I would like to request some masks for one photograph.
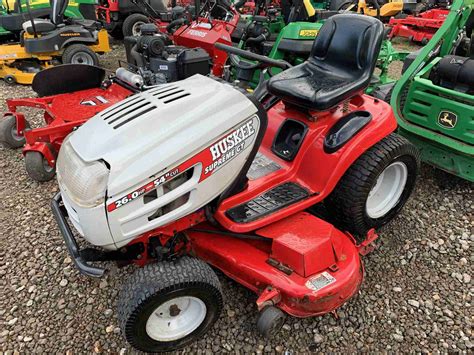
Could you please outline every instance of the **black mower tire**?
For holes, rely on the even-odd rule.
[[[332,11],[336,11],[345,10],[350,6],[353,4],[355,4],[353,10],[351,11],[356,11],[357,9],[357,2],[352,0],[331,0],[329,7],[329,10]]]
[[[28,151],[25,155],[25,167],[29,177],[36,181],[41,182],[51,181],[54,177],[56,172],[56,168],[49,165],[45,158],[40,152],[34,151]]]
[[[0,120],[0,142],[6,147],[11,149],[15,149],[20,148],[24,146],[26,142],[25,136],[19,136],[15,133],[16,129],[16,120],[15,116],[10,115]],[[31,128],[27,121],[25,129]]]
[[[139,13],[135,13],[128,16],[124,21],[122,27],[123,36],[125,37],[129,36],[133,36],[134,28],[134,26],[138,23],[148,23],[149,21],[148,17],[144,15]]]
[[[7,75],[3,78],[4,80],[4,81],[8,86],[12,86],[16,84],[17,82],[16,77],[13,75]]]
[[[257,329],[259,333],[264,337],[268,339],[274,338],[278,333],[281,329],[285,322],[286,316],[284,312],[278,308],[273,306],[266,306],[261,312],[258,318],[257,323]]]
[[[62,55],[62,64],[87,64],[95,66],[99,66],[99,59],[96,53],[87,46],[83,44],[73,44],[66,47]],[[85,63],[80,61],[75,57],[81,54],[84,56],[88,57],[89,63]]]
[[[405,138],[395,133],[392,133],[370,148],[356,160],[346,172],[325,202],[326,207],[337,227],[353,234],[359,242],[363,240],[370,229],[376,229],[384,225],[394,218],[404,206],[414,189],[420,164],[420,154],[416,147]],[[388,167],[398,162],[402,163],[406,168],[407,177],[403,190],[394,205],[384,214],[376,218],[372,218],[368,215],[366,206],[370,193],[377,182],[380,175]]]
[[[201,260],[187,256],[184,256],[174,261],[166,261],[147,265],[134,272],[124,285],[119,295],[118,306],[118,317],[120,328],[126,339],[135,349],[145,352],[157,353],[177,350],[201,338],[209,330],[219,317],[223,306],[223,297],[220,282],[211,267]],[[162,341],[151,338],[146,329],[146,325],[149,318],[157,309],[160,305],[172,299],[185,296],[197,298],[206,305],[205,317],[201,323],[190,333],[179,339],[168,341]]]

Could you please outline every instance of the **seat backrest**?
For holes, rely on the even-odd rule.
[[[326,20],[314,42],[310,55],[309,62],[323,69],[327,69],[331,71],[335,74],[343,77],[366,76],[370,79],[373,73],[383,39],[384,28],[382,23],[377,19],[367,16],[352,14],[339,14],[333,16]]]
[[[62,24],[64,20],[64,14],[68,6],[69,0],[51,0],[51,11],[50,18],[51,22],[57,26],[58,25]]]

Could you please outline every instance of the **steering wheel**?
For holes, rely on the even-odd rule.
[[[234,65],[238,68],[246,70],[253,69],[271,67],[276,67],[284,70],[293,66],[287,62],[283,60],[278,60],[274,59],[248,51],[244,50],[231,46],[220,43],[216,43],[214,48],[227,52],[232,63]],[[240,64],[243,62],[238,58],[241,57],[258,62],[254,64],[252,63],[244,62],[247,64]]]

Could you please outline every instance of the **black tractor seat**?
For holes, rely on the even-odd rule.
[[[33,19],[34,23],[34,28],[31,20],[29,21],[24,22],[22,26],[24,31],[31,35],[33,35],[35,29],[37,34],[40,34],[50,32],[56,29],[56,25],[53,23],[48,19],[44,19],[36,18],[37,19]]]
[[[22,24],[30,19],[30,15],[26,12],[19,12],[0,16],[0,26],[6,30],[14,33],[19,32],[23,29]],[[42,8],[40,9],[31,9],[31,16],[34,18],[42,18],[50,16],[50,8]]]
[[[366,16],[354,14],[341,14],[330,17],[324,24],[314,42],[309,58],[306,62],[278,74],[269,80],[268,89],[270,93],[281,98],[285,102],[311,110],[324,111],[334,107],[340,103],[362,92],[370,83],[376,64],[383,38],[384,32],[383,24],[377,19]]]
[[[69,0],[62,0],[55,1],[53,0],[51,5],[49,19],[35,18],[31,22],[31,20],[24,22],[22,25],[23,30],[29,34],[33,35],[36,31],[37,34],[43,34],[54,30],[60,26],[64,24],[64,14],[68,6]]]

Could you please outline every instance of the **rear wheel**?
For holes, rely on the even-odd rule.
[[[146,352],[163,352],[172,351],[183,347],[201,338],[219,317],[223,304],[221,287],[218,278],[212,269],[205,263],[197,259],[189,257],[183,257],[175,261],[150,264],[135,272],[123,287],[119,296],[118,316],[121,329],[129,343],[137,349]]]
[[[141,26],[149,22],[148,17],[142,14],[132,14],[125,19],[122,28],[124,37],[129,36],[139,36],[141,33]]]
[[[396,216],[408,199],[415,185],[416,177],[420,162],[420,156],[418,150],[404,138],[396,134],[390,134],[359,157],[347,171],[326,201],[326,205],[336,222],[343,228],[359,236],[364,237],[369,229],[381,227]]]
[[[72,44],[65,49],[62,56],[62,64],[81,64],[97,66],[99,65],[99,60],[97,54],[91,50],[88,46],[81,44]]]
[[[50,180],[54,178],[56,172],[55,167],[51,167],[45,157],[40,152],[34,151],[28,151],[25,155],[25,167],[28,174],[32,179],[41,182],[45,182]]]
[[[13,149],[19,148],[23,146],[26,142],[25,138],[23,134],[18,134],[17,129],[17,122],[15,116],[8,116],[0,120],[0,141],[5,147]],[[30,128],[28,122],[25,122],[25,128]]]

